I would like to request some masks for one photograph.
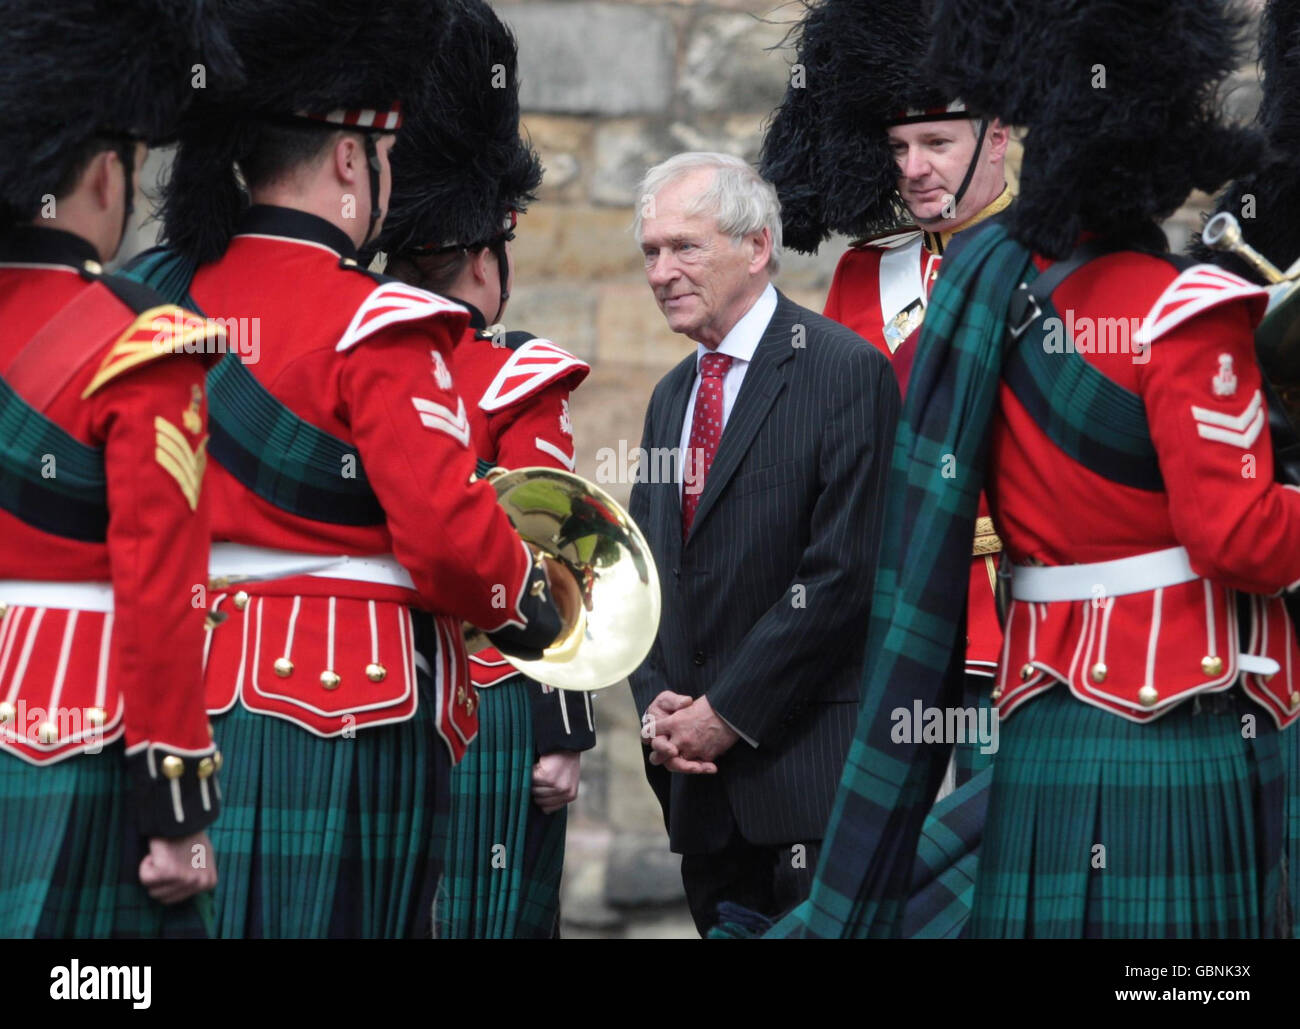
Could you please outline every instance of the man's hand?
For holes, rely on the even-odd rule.
[[[199,893],[213,889],[217,882],[215,855],[206,831],[175,839],[152,837],[149,841],[149,853],[143,858],[139,867],[139,879],[151,897],[165,904],[177,904]]]
[[[581,753],[576,751],[557,751],[541,756],[533,768],[531,798],[548,815],[559,810],[576,799],[578,793]]]
[[[731,748],[739,739],[739,735],[716,715],[706,697],[700,697],[690,704],[681,706],[675,712],[655,720],[655,732],[650,741],[651,748],[650,763],[658,765],[662,764],[671,771],[712,774],[717,771],[716,758]]]
[[[643,714],[641,736],[643,745],[649,747],[653,739],[658,733],[658,723],[676,711],[689,706],[692,702],[692,697],[663,690],[651,703]]]

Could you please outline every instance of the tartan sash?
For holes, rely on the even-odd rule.
[[[1010,239],[1003,225],[991,224],[971,237],[958,259],[946,263],[927,312],[891,460],[884,529],[867,642],[859,723],[844,769],[810,897],[774,927],[768,936],[885,937],[900,935],[921,831],[942,777],[952,744],[893,739],[891,711],[915,704],[942,707],[960,704],[963,674],[959,637],[964,623],[970,546],[1007,341],[1007,311],[1013,289],[1034,274],[1029,250]]]
[[[270,392],[249,371],[237,354],[229,353],[207,374],[210,440],[208,454],[246,488],[274,506],[296,516],[336,525],[380,525],[385,521],[384,512],[369,483],[359,455],[351,445],[303,419]],[[146,252],[124,274],[150,285],[170,301],[203,315],[188,291],[197,267],[194,262],[165,248]]]
[[[4,379],[0,377],[0,507],[27,524],[54,535],[85,542],[105,542],[109,518],[103,450],[83,444],[25,401]]]
[[[1163,492],[1164,485],[1141,398],[1108,378],[1067,342],[1064,350],[1048,348],[1049,324],[1064,325],[1052,303],[1046,298],[1036,298],[1043,314],[1028,327],[1008,356],[1003,377],[1030,416],[1051,441],[1081,465],[1111,481],[1152,492]]]

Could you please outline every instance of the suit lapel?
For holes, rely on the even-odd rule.
[[[778,303],[772,318],[756,350],[719,442],[718,450],[708,474],[692,526],[691,539],[695,536],[701,523],[715,504],[737,469],[785,382],[783,366],[793,355],[791,330],[796,320],[798,308],[778,292]]]
[[[662,438],[652,441],[653,446],[670,449],[674,456],[671,466],[674,473],[680,474],[678,449],[686,410],[696,373],[696,356],[694,351],[689,360],[679,366],[677,378],[666,400],[667,411],[663,423]],[[680,493],[675,481],[670,481],[654,491],[657,501],[657,517],[666,543],[671,564],[675,564],[682,545],[682,517]],[[656,467],[663,467],[662,463],[651,462]],[[644,457],[649,462],[650,454]]]

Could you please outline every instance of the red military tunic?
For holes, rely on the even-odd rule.
[[[327,557],[393,556],[410,577],[405,583],[365,580],[365,562],[344,562],[342,574],[282,577],[225,590],[213,599],[214,612],[231,615],[212,632],[207,665],[208,704],[213,712],[228,710],[238,699],[252,711],[287,719],[320,736],[335,736],[412,717],[418,700],[410,605],[436,614],[438,667],[431,669],[437,696],[439,731],[457,761],[477,730],[476,700],[469,682],[461,628],[462,618],[487,631],[524,626],[535,597],[525,597],[533,561],[486,483],[469,483],[475,469],[467,404],[454,387],[450,367],[453,347],[468,323],[466,310],[444,299],[395,281],[381,282],[358,267],[344,233],[322,219],[284,208],[254,207],[220,261],[199,268],[190,291],[200,310],[256,325],[261,346],[247,369],[285,405],[307,422],[354,446],[384,516],[378,525],[339,525],[292,514],[258,496],[215,462],[211,470],[214,540]]]
[[[928,299],[939,272],[943,253],[953,234],[907,230],[883,235],[854,245],[841,257],[832,282],[823,313],[851,329],[908,369]],[[981,495],[973,547],[967,612],[966,673],[992,678],[1001,648],[1002,634],[996,610],[996,565],[994,556],[1001,548],[985,497]],[[1007,190],[957,231],[964,230],[1003,210],[1012,200]],[[900,373],[900,386],[906,390],[906,379]]]
[[[1276,672],[1242,675],[1243,688],[1283,726],[1300,714],[1300,660],[1293,627],[1278,594],[1300,580],[1300,491],[1273,483],[1273,463],[1252,332],[1264,308],[1265,292],[1217,268],[1201,265],[1181,272],[1159,257],[1127,252],[1095,259],[1064,281],[1051,300],[1088,363],[1142,400],[1164,487],[1159,493],[1117,483],[1082,466],[1048,439],[1004,380],[994,422],[987,489],[1009,554],[1016,564],[1064,565],[1108,561],[1183,546],[1196,579],[1167,587],[1085,600],[1011,603],[995,694],[1003,715],[1061,681],[1080,699],[1136,721],[1153,719],[1196,692],[1228,689],[1237,681],[1241,652],[1276,661]],[[1248,593],[1250,632],[1244,651],[1239,645],[1236,591]]]
[[[101,452],[108,515],[106,534],[39,528],[41,512],[22,508],[7,488],[0,510],[0,750],[34,764],[50,764],[124,740],[138,801],[137,823],[145,836],[184,836],[211,824],[219,804],[211,775],[219,763],[203,703],[201,662],[210,496],[202,484],[207,436],[203,350],[220,344],[220,333],[136,284],[120,285],[133,307],[100,281],[95,250],[79,237],[51,229],[23,227],[10,230],[0,244],[0,378],[84,448]],[[29,422],[0,444],[8,460],[39,428]],[[41,454],[40,476],[58,480],[60,455]]]
[[[457,345],[453,367],[459,389],[468,399],[472,446],[480,461],[509,469],[535,466],[575,470],[575,450],[568,403],[569,394],[589,375],[589,365],[549,341],[520,332],[488,332],[483,315],[468,304],[472,322]],[[583,750],[594,746],[594,723],[588,694],[567,693],[539,684],[533,684],[541,696],[534,698],[534,731],[539,754],[558,750]],[[477,688],[487,688],[518,673],[493,647],[470,656],[470,675]]]

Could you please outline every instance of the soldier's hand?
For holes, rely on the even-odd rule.
[[[547,814],[560,810],[577,798],[580,773],[581,752],[573,751],[558,751],[541,756],[532,769],[531,799]]]
[[[188,899],[197,893],[213,889],[217,882],[215,855],[206,831],[175,839],[152,837],[149,841],[149,853],[142,859],[139,869],[140,881],[151,897],[165,904],[176,904]]]

